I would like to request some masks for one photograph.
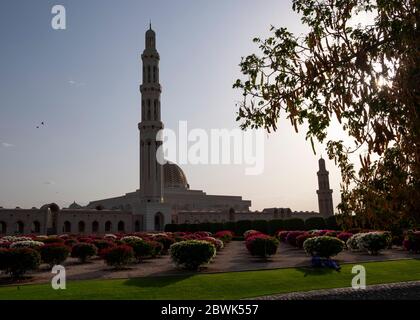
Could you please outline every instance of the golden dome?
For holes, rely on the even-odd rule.
[[[164,184],[164,188],[186,189],[189,189],[189,187],[186,176],[183,171],[177,164],[169,162],[163,165]]]

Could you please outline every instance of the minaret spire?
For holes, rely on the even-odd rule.
[[[329,180],[329,173],[326,169],[325,160],[321,157],[319,160],[319,170],[317,174],[318,176],[318,191],[317,189],[319,208],[319,212],[321,215],[326,217],[334,215],[334,210],[332,196],[332,189],[330,189]]]
[[[158,51],[156,49],[156,33],[151,29],[151,20],[149,26],[150,29],[145,32],[145,48],[141,57],[143,65],[143,79],[140,87],[141,97],[141,121],[138,126],[140,133],[140,189],[142,201],[154,203],[161,203],[163,200],[163,170],[162,166],[157,160],[157,153],[160,152],[162,142],[157,140],[157,133],[163,128],[163,124],[161,120],[160,100],[161,92],[161,87],[159,81],[159,63],[160,59]]]

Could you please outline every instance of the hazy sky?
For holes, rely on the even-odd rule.
[[[240,99],[240,92],[232,89],[232,84],[240,75],[239,63],[242,57],[257,50],[251,38],[268,35],[270,25],[285,26],[297,34],[304,30],[297,15],[291,9],[291,1],[267,0],[175,0],[171,1],[109,0],[73,0],[65,1],[1,0],[0,8],[0,207],[31,207],[53,202],[66,206],[75,200],[83,205],[92,200],[121,195],[139,188],[138,148],[139,140],[137,125],[140,118],[140,55],[144,47],[144,35],[150,19],[157,34],[157,45],[161,56],[162,118],[167,128],[177,129],[179,120],[187,120],[189,128],[237,128],[235,103]],[[192,189],[201,189],[210,194],[242,195],[246,199],[252,200],[253,208],[259,210],[265,207],[289,207],[295,210],[318,210],[317,197],[317,161],[324,148],[317,146],[319,153],[315,156],[303,133],[296,134],[288,122],[283,120],[277,133],[267,135],[265,146],[265,170],[261,176],[244,176],[244,166],[226,165],[183,166]],[[67,11],[67,30],[59,31],[51,29],[51,9],[54,4],[63,4]],[[339,204],[339,172],[332,162],[327,160],[331,186],[334,190],[334,205]],[[47,126],[36,129],[42,120]]]

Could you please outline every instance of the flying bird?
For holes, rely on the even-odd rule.
[[[45,126],[45,123],[43,122],[41,122],[41,125],[44,126]],[[40,128],[40,125],[39,125],[35,127],[38,129]]]

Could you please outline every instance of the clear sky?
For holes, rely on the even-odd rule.
[[[161,56],[160,81],[163,87],[162,98],[162,117],[166,127],[177,130],[178,120],[187,120],[189,128],[237,128],[235,103],[240,99],[240,92],[232,90],[232,84],[240,75],[239,63],[242,57],[256,51],[252,38],[269,34],[270,25],[284,26],[297,33],[305,31],[298,17],[291,9],[291,0],[231,0],[227,1],[199,0],[148,1],[132,0],[57,0],[53,1],[33,0],[1,0],[0,5],[0,207],[30,207],[52,202],[67,206],[74,201],[86,205],[88,201],[119,195],[133,191],[139,187],[138,123],[140,118],[140,55],[144,47],[144,35],[150,19],[157,34],[157,45]],[[265,147],[265,169],[263,174],[256,176],[244,176],[244,166],[226,165],[183,165],[191,188],[202,189],[210,194],[242,195],[246,199],[252,200],[252,208],[260,210],[266,207],[289,207],[295,210],[318,210],[316,191],[317,187],[317,161],[324,147],[317,146],[318,154],[314,155],[303,133],[296,134],[288,122],[283,120],[277,133],[267,135]],[[67,11],[67,29],[59,31],[51,29],[51,7],[56,4],[63,4]],[[327,160],[331,186],[334,190],[334,206],[339,202],[339,172],[332,162]],[[35,129],[43,120],[46,125]]]

